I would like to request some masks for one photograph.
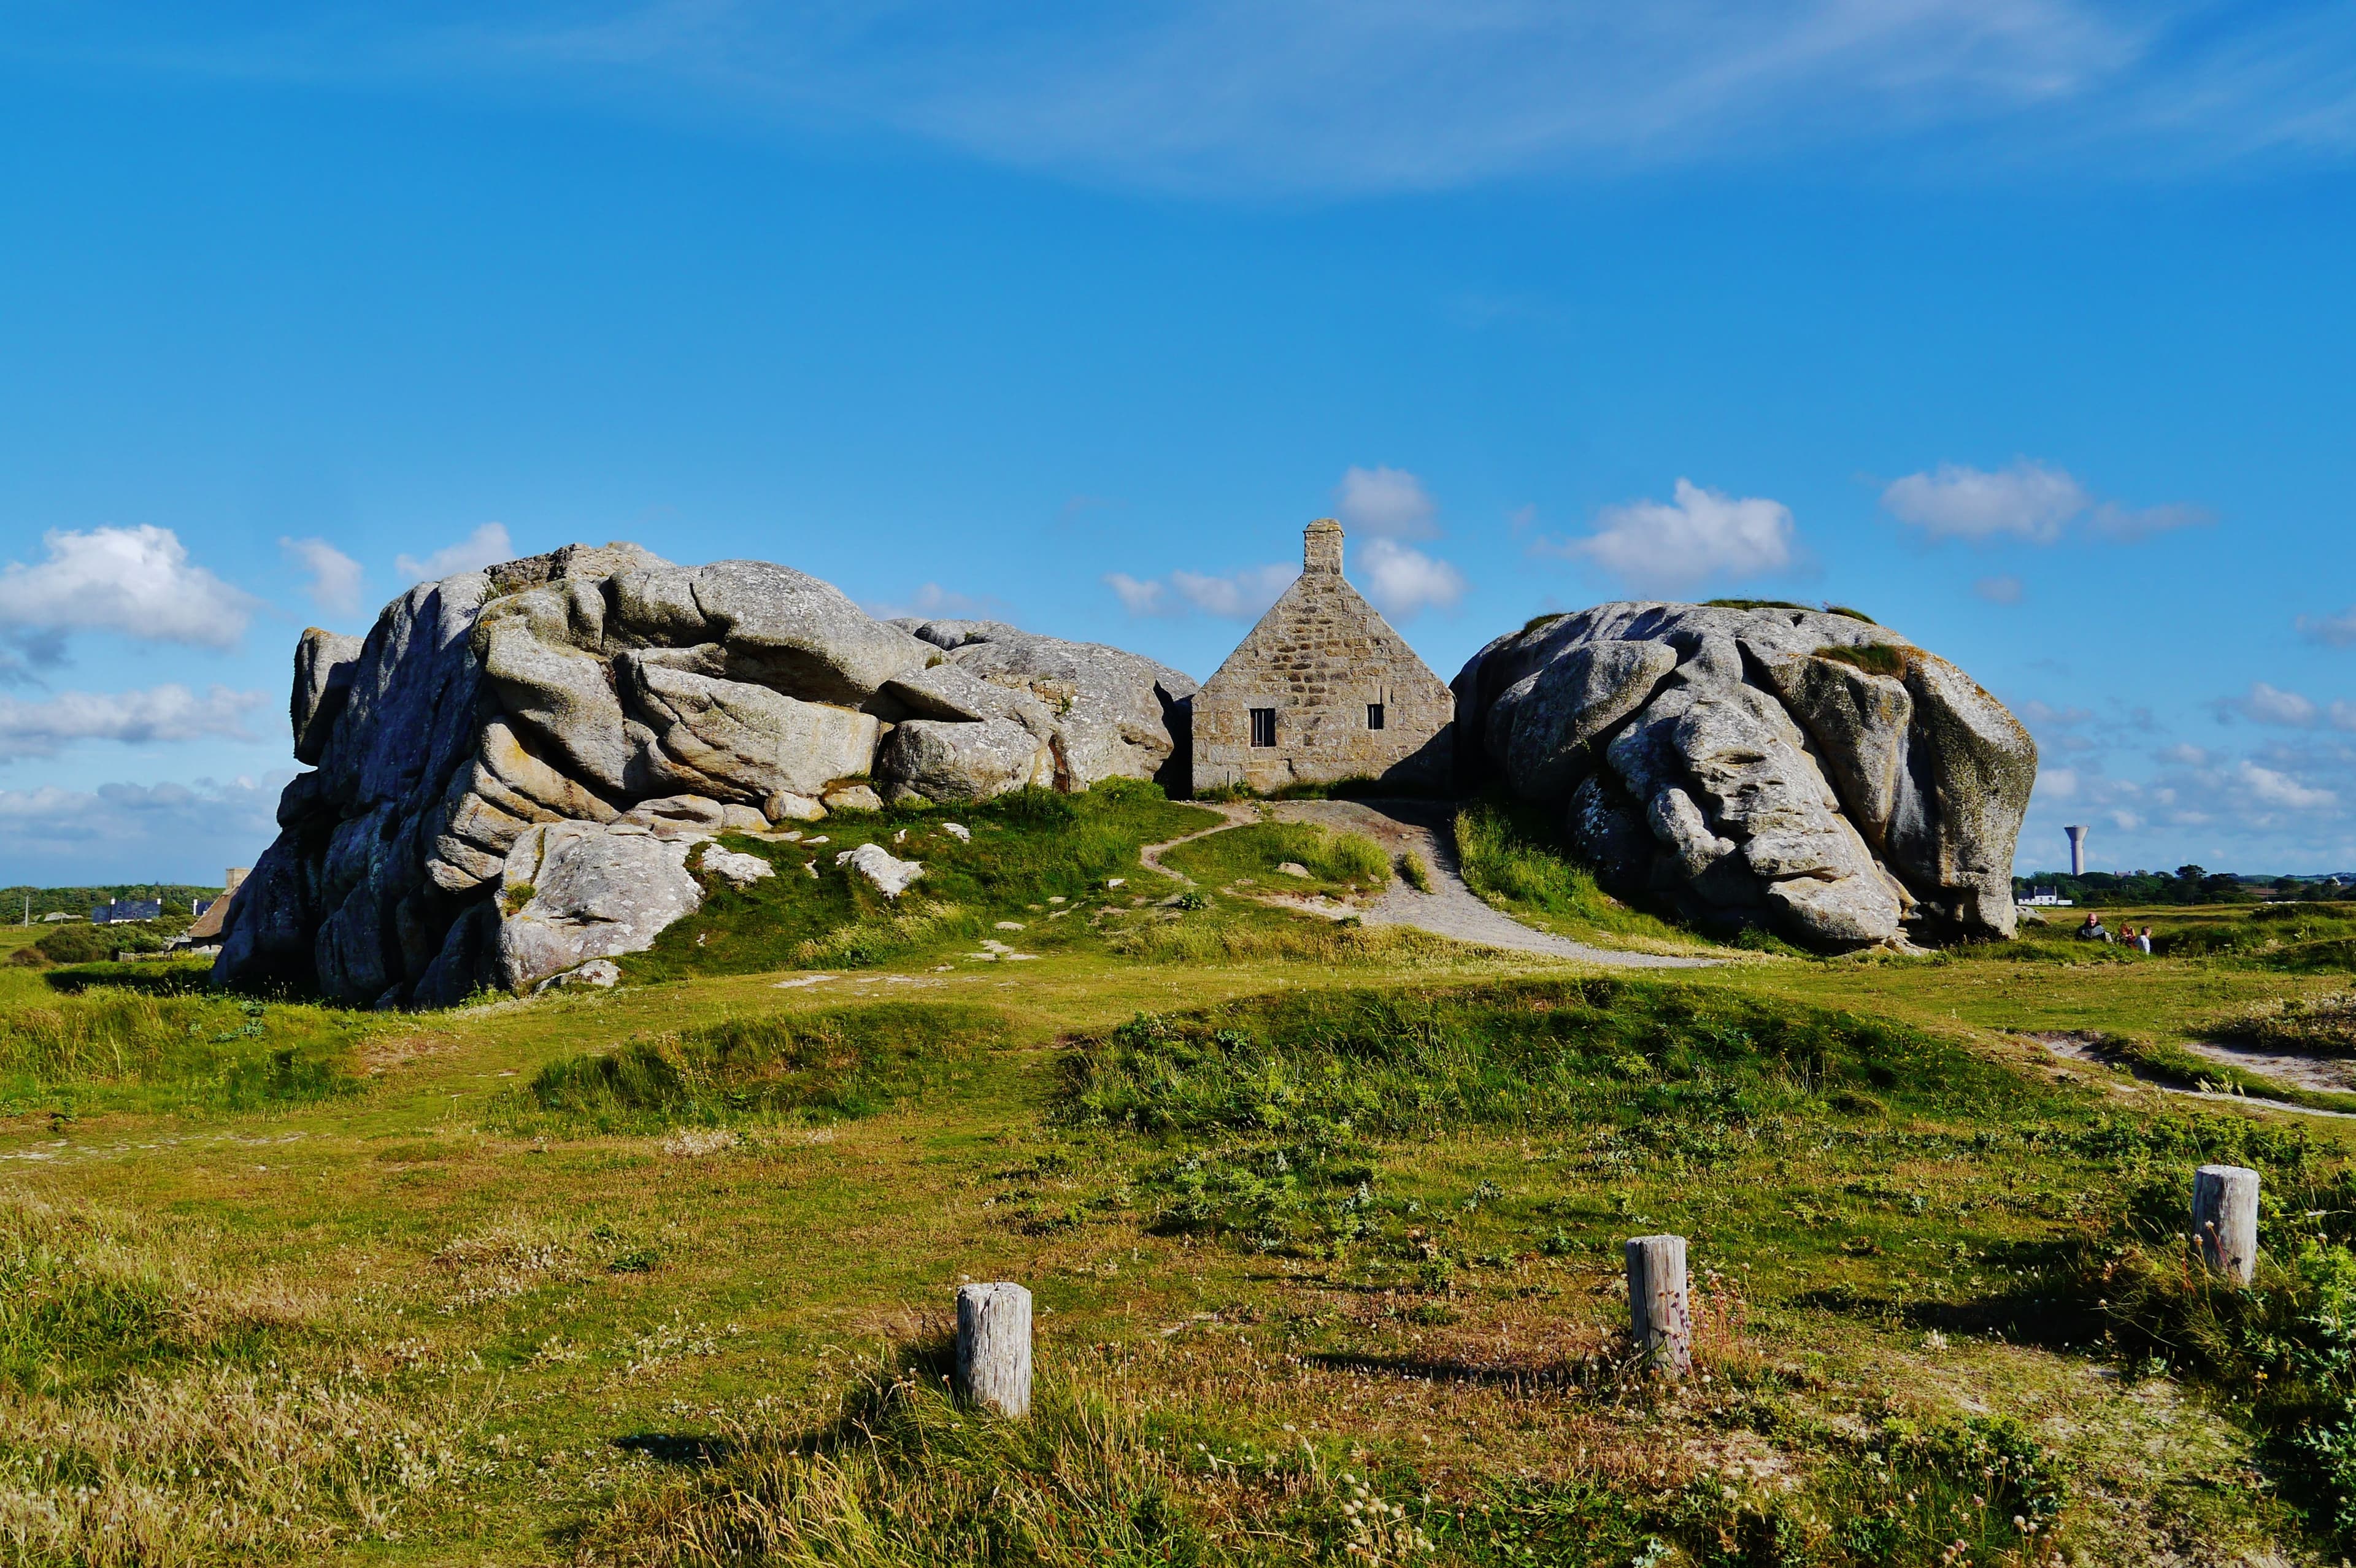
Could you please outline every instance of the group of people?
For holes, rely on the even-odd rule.
[[[2116,936],[2103,925],[2097,913],[2091,910],[2086,914],[2084,923],[2073,934],[2079,940],[2126,944],[2146,955],[2153,953],[2153,930],[2147,924],[2138,933],[2132,925],[2124,925]]]

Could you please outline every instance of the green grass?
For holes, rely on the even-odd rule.
[[[1607,937],[1683,951],[1706,944],[1691,933],[1610,897],[1598,887],[1590,871],[1569,856],[1539,807],[1482,798],[1466,804],[1455,816],[1454,835],[1462,879],[1472,891],[1510,913],[1566,935]]]
[[[0,1532],[23,1561],[101,1563],[1251,1562],[1916,1565],[2083,1562],[2335,1560],[2347,1488],[2342,1263],[2356,1215],[2349,1124],[2183,1097],[2024,1043],[2021,1029],[2106,1031],[2141,1042],[2155,1072],[2217,1019],[2344,992],[2345,980],[2267,967],[2269,950],[2136,957],[2072,944],[1724,965],[1659,982],[1292,913],[1109,861],[1058,864],[1056,844],[1120,803],[1107,795],[1000,832],[964,812],[828,822],[825,853],[905,829],[956,889],[929,912],[846,905],[797,928],[792,900],[708,904],[701,958],[616,991],[489,1001],[411,1019],[124,989],[134,974],[0,965],[0,1018],[33,1085],[0,1123]],[[963,1278],[1022,1280],[1036,1296],[1039,1415],[1020,1426],[984,1421],[940,1393],[945,1315]],[[1674,1394],[1633,1375],[1615,1284],[1626,1236],[1686,1234],[1695,1261],[1697,1376]],[[2196,1163],[2249,1164],[2267,1184],[2259,1290],[2219,1293],[2168,1250]],[[187,1022],[220,1018],[205,1049],[260,1054],[311,1040],[350,1084],[329,1097],[226,1104],[177,1052]],[[747,954],[867,940],[882,957],[777,981]],[[1122,834],[1173,838],[1205,817],[1148,798]],[[27,1054],[12,1026],[65,1007],[81,1032]],[[973,861],[935,846],[944,816],[976,828]],[[992,933],[1035,963],[969,957]]]
[[[1421,856],[1412,851],[1401,852],[1396,859],[1394,869],[1401,880],[1419,892],[1430,893],[1433,888],[1430,869]]]
[[[356,1086],[349,1069],[357,1017],[333,1008],[101,986],[84,993],[0,1008],[0,1115],[37,1107],[70,1116],[85,1106],[145,1106],[234,1111],[267,1104],[302,1104],[348,1093]]]
[[[1362,833],[1333,830],[1318,824],[1259,822],[1212,834],[1167,853],[1163,862],[1201,884],[1220,889],[1247,881],[1258,892],[1323,892],[1345,895],[1377,891],[1388,883],[1392,869],[1390,858],[1378,843]],[[1306,879],[1278,869],[1289,862],[1308,871]]]
[[[725,848],[766,859],[776,873],[741,891],[718,879],[706,879],[707,899],[697,914],[667,929],[650,951],[620,960],[630,980],[650,982],[798,967],[867,967],[988,935],[998,919],[1047,912],[1051,898],[1062,903],[1104,893],[1107,878],[1124,876],[1134,891],[1160,883],[1137,865],[1138,848],[1215,825],[1218,818],[1202,808],[1171,804],[1155,785],[1115,780],[1076,797],[1031,789],[968,808],[849,813],[809,827],[803,843],[787,844],[736,836],[723,839]],[[925,866],[924,877],[895,901],[836,863],[841,853],[870,841]],[[969,830],[970,842],[961,842],[942,826],[952,822]]]
[[[2356,990],[2340,994],[2269,1000],[2219,1019],[2208,1026],[2214,1036],[2278,1051],[2344,1058],[2356,1055]]]
[[[808,1014],[732,1019],[663,1038],[634,1040],[605,1053],[562,1057],[547,1064],[494,1115],[497,1125],[540,1135],[659,1131],[681,1125],[720,1125],[785,1118],[820,1121],[867,1115],[925,1093],[952,1093],[972,1089],[976,1061],[1005,1042],[1009,1020],[997,1009],[966,1004],[886,1003]]]
[[[1899,648],[1884,644],[1869,644],[1856,646],[1828,645],[1815,650],[1813,656],[1847,665],[1871,674],[1895,677],[1904,673],[1906,667],[1904,656]]]

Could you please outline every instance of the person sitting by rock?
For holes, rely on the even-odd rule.
[[[2097,941],[2106,943],[2112,942],[2111,933],[2103,926],[2096,912],[2091,910],[2086,914],[2084,922],[2074,933],[2076,939],[2083,941]]]

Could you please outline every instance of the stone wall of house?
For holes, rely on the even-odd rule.
[[[1320,519],[1306,529],[1303,572],[1192,700],[1193,779],[1196,792],[1238,784],[1267,793],[1295,783],[1325,783],[1366,775],[1403,788],[1440,789],[1450,783],[1454,696],[1378,613],[1348,584],[1343,573],[1342,529],[1336,522]],[[1251,715],[1254,709],[1274,709],[1275,745],[1253,746]],[[1384,728],[1370,728],[1368,707],[1380,704]]]

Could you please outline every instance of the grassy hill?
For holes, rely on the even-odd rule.
[[[2167,1056],[2238,1026],[2304,1040],[2349,978],[2280,955],[2340,937],[2320,928],[2245,946],[2191,934],[2243,913],[2189,910],[2154,957],[2044,941],[1913,959],[1762,955],[1666,979],[1600,971],[1309,916],[1146,870],[1136,849],[1208,825],[1143,790],[825,824],[826,845],[732,840],[777,867],[627,963],[622,989],[385,1016],[0,962],[0,1532],[16,1561],[104,1563],[1964,1563],[2337,1561],[2356,1516],[2356,1406],[2343,1347],[2356,1317],[2350,1122],[2167,1092]],[[984,1421],[945,1398],[943,1349],[954,1285],[995,1277],[1027,1283],[1038,1299],[1039,1412],[1028,1424]],[[1692,1238],[1698,1371],[1676,1389],[1635,1375],[1617,1284],[1624,1238],[1663,1229]],[[2212,1158],[2255,1166],[2268,1184],[2260,1291],[2212,1289],[2179,1250],[2191,1167]],[[1280,854],[1341,897],[1375,874],[1344,853],[1238,828],[1171,859],[1233,880]],[[839,876],[835,852],[899,834],[927,876],[895,907]],[[1598,931],[1622,918],[1574,877],[1525,863],[1514,883]],[[2026,1031],[2101,1034],[2147,1050],[2111,1068],[2051,1054]]]

